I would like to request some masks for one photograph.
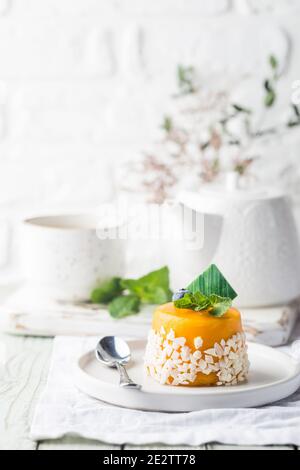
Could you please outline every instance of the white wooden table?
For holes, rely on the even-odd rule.
[[[96,449],[100,450],[123,449],[187,449],[187,447],[169,447],[158,444],[150,446],[136,447],[129,445],[118,446],[72,437],[67,437],[59,440],[39,442],[32,441],[29,437],[29,430],[35,406],[47,378],[49,362],[52,348],[52,339],[13,336],[0,334],[0,342],[6,346],[6,357],[4,365],[0,365],[0,449],[25,450],[43,450]],[[213,443],[197,448],[201,450],[224,450],[233,449],[241,450],[246,448],[225,446]],[[294,446],[277,447],[270,449],[287,450],[297,450]],[[251,449],[266,450],[271,448],[265,447],[252,447]]]

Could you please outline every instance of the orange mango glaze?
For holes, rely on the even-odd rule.
[[[190,347],[192,351],[196,350],[194,344],[194,338],[200,336],[203,341],[203,346],[199,349],[202,353],[206,350],[214,347],[214,343],[220,343],[223,338],[226,341],[235,334],[243,331],[240,312],[234,308],[230,308],[226,314],[222,318],[217,318],[210,315],[208,311],[197,312],[187,309],[177,309],[172,302],[158,307],[154,313],[152,325],[153,329],[159,334],[161,327],[165,328],[166,334],[173,328],[176,337],[186,337],[186,345]],[[213,373],[206,375],[199,372],[195,381],[188,386],[204,386],[215,385],[218,380],[217,374]]]

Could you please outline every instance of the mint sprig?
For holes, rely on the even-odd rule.
[[[137,296],[133,295],[126,295],[120,296],[115,298],[109,305],[108,309],[110,314],[113,318],[118,319],[133,315],[139,313],[140,307],[140,300]]]
[[[97,304],[108,304],[108,308],[110,315],[114,318],[121,318],[138,313],[140,310],[140,304],[162,304],[167,302],[172,299],[172,294],[169,283],[169,270],[167,266],[163,268],[153,271],[138,279],[123,279],[116,277],[107,280],[97,286],[91,293],[91,302]]]
[[[221,272],[216,265],[212,264],[209,268],[194,280],[187,288],[188,292],[182,299],[174,301],[175,307],[183,309],[191,309],[198,312],[205,310],[208,310],[210,314],[215,317],[222,317],[232,305],[232,301],[237,297],[237,294]]]
[[[217,295],[211,295],[209,298],[211,306],[211,308],[209,312],[211,316],[218,317],[222,317],[229,309],[232,305],[232,301],[230,298],[222,297],[221,297]]]
[[[97,304],[103,304],[107,303],[111,301],[118,296],[122,294],[123,290],[121,283],[121,278],[115,277],[105,281],[91,292],[91,302]]]
[[[168,302],[170,299],[171,301],[172,293],[169,286],[169,271],[168,267],[164,267],[160,269],[152,272],[138,279],[126,279],[121,281],[122,287],[127,290],[131,293],[139,297],[142,303],[151,304],[162,304]]]
[[[216,317],[222,317],[228,310],[232,305],[232,301],[230,298],[218,296],[219,295],[212,294],[208,296],[205,295],[200,292],[195,292],[194,294],[190,293],[185,294],[182,298],[174,302],[175,307],[181,309],[190,309],[199,312],[206,310],[208,310],[210,315]]]

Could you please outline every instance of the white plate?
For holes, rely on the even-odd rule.
[[[300,387],[300,363],[283,353],[268,347],[252,343],[249,344],[249,357],[251,364],[248,383],[230,387],[201,387],[191,388],[166,386],[160,385],[143,373],[143,358],[146,341],[129,341],[133,359],[128,367],[128,371],[132,379],[143,386],[141,391],[121,389],[118,385],[119,378],[116,369],[107,368],[96,361],[93,351],[80,357],[75,367],[75,384],[83,392],[95,398],[105,402],[123,407],[143,410],[171,412],[182,412],[195,411],[204,409],[257,407],[275,402],[292,394]]]

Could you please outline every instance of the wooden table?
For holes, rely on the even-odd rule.
[[[92,449],[96,450],[127,449],[189,449],[188,447],[169,447],[158,444],[149,446],[137,447],[130,445],[117,446],[73,437],[67,437],[59,440],[38,442],[32,441],[29,437],[30,426],[37,401],[47,378],[49,362],[52,348],[52,339],[44,338],[20,337],[0,334],[0,342],[6,346],[6,357],[4,365],[0,365],[0,449],[37,450],[47,450]],[[247,448],[227,446],[212,443],[204,446],[199,446],[198,450],[223,450],[234,449],[241,450]],[[298,450],[293,446],[275,447],[251,447],[251,449],[264,450],[272,449],[285,450]]]

